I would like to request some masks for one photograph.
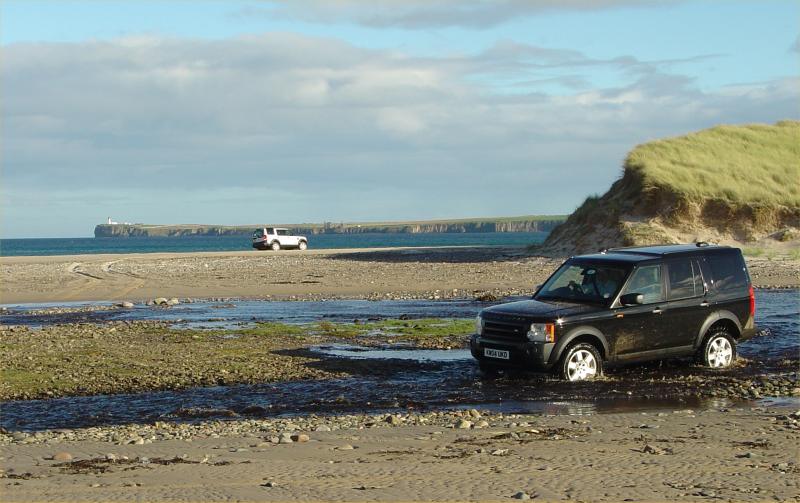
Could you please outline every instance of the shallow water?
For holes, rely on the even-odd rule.
[[[494,379],[482,375],[466,350],[422,350],[396,345],[386,348],[363,348],[345,345],[328,345],[311,348],[306,355],[327,360],[352,362],[352,376],[343,379],[213,387],[106,396],[3,402],[0,425],[10,430],[31,430],[154,421],[158,419],[195,420],[179,412],[186,409],[223,410],[243,415],[268,416],[305,413],[317,414],[472,407],[508,412],[582,414],[600,412],[729,406],[732,401],[694,397],[682,391],[683,382],[669,383],[672,377],[708,375],[708,371],[680,362],[672,364],[651,363],[612,371],[607,379],[589,383],[563,383],[545,375],[509,375]],[[257,320],[302,323],[316,320],[347,321],[354,319],[412,317],[473,317],[484,305],[468,300],[438,301],[234,302],[235,306],[214,307],[214,303],[188,304],[169,309],[140,308],[124,311],[89,313],[103,319],[185,319],[184,325],[201,325],[213,317],[226,317],[225,323],[242,323]],[[741,355],[757,363],[789,357],[797,358],[800,348],[799,290],[761,290],[757,292],[757,322],[762,335],[738,346]],[[22,323],[42,320],[17,313],[3,316],[2,323]],[[747,367],[731,372],[751,376]]]

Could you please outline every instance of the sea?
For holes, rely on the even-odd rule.
[[[0,239],[0,256],[24,256],[133,253],[235,251],[252,249],[250,236],[192,236],[188,237],[105,237]],[[371,248],[394,247],[498,246],[524,246],[541,243],[547,238],[548,232],[485,232],[481,233],[376,233],[308,235],[309,249]]]

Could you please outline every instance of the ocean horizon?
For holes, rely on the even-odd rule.
[[[18,238],[0,239],[0,257],[60,255],[182,252],[240,251],[252,249],[250,237],[246,236],[192,236],[188,237],[120,237],[100,238],[91,237],[69,238]],[[374,233],[352,234],[328,234],[308,235],[310,249],[413,247],[482,246],[524,246],[543,243],[549,232],[485,232],[481,233]]]

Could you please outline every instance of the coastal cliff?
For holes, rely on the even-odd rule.
[[[783,121],[773,125],[721,126],[679,137],[647,143],[633,149],[625,161],[622,177],[602,196],[589,197],[564,223],[553,230],[541,248],[543,252],[557,254],[583,253],[609,247],[703,241],[736,244],[754,243],[792,245],[800,234],[800,121]]]
[[[180,237],[203,236],[250,236],[255,229],[266,226],[285,227],[298,234],[346,234],[369,233],[454,233],[477,232],[548,232],[563,222],[566,217],[558,215],[549,216],[528,216],[493,219],[419,221],[411,222],[361,223],[286,224],[257,224],[242,226],[198,225],[193,224],[179,225],[115,224],[102,224],[95,226],[94,237]]]

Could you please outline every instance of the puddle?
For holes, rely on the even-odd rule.
[[[333,344],[331,345],[317,346],[310,348],[310,350],[324,355],[344,358],[373,360],[403,360],[440,362],[461,361],[468,361],[473,359],[468,349],[437,350],[429,349],[411,349],[381,348],[372,348],[343,344]]]

